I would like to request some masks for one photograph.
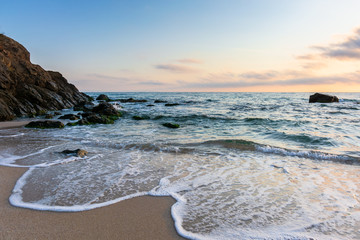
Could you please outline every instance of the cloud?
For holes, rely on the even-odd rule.
[[[353,34],[342,41],[334,44],[332,44],[325,46],[317,46],[311,47],[314,49],[320,52],[317,57],[320,57],[331,58],[339,60],[360,60],[360,28],[356,29]],[[298,57],[300,59],[301,57],[302,56]],[[310,56],[312,55],[307,55]]]
[[[160,82],[158,81],[146,80],[138,78],[125,77],[121,77],[105,75],[101,74],[94,73],[92,74],[88,74],[87,76],[91,78],[89,79],[90,82],[92,77],[93,81],[99,81],[100,78],[104,84],[119,84],[119,82],[129,85],[155,85],[159,86],[162,85],[166,85],[166,83]]]
[[[141,81],[143,82],[138,82],[138,84],[145,85],[153,85],[155,86],[166,85],[166,84],[162,82],[152,81]]]
[[[273,76],[269,73],[268,78],[245,78],[249,73],[243,73],[237,74],[233,73],[215,74],[211,74],[206,78],[201,79],[195,83],[187,83],[185,87],[192,88],[212,88],[216,89],[227,88],[253,87],[260,86],[289,86],[312,85],[333,84],[337,83],[350,84],[360,84],[360,71],[355,72],[342,75],[338,75],[317,77],[312,77],[303,73],[295,71],[285,71],[283,72],[277,72]],[[262,73],[259,73],[259,76],[267,76]],[[254,73],[253,76],[257,77],[257,74]],[[270,73],[273,71],[269,71]]]
[[[123,77],[112,76],[95,73],[93,73],[91,74],[86,75],[91,78],[93,78],[105,80],[113,80],[111,81],[115,80],[116,81],[127,82],[131,80],[131,78]]]
[[[175,64],[160,64],[153,66],[157,69],[168,71],[174,73],[190,73],[197,72],[198,70],[194,68],[183,65]]]
[[[321,69],[327,66],[327,64],[322,62],[309,62],[304,64],[303,63],[302,67],[307,70],[316,70]]]
[[[188,64],[200,64],[204,62],[198,59],[186,58],[184,59],[180,59],[176,61],[178,62]]]
[[[241,78],[248,79],[250,79],[265,80],[271,78],[273,78],[279,76],[279,72],[275,71],[268,71],[264,72],[248,72],[237,75]]]
[[[316,55],[312,54],[308,54],[306,55],[296,56],[295,58],[299,60],[316,60],[320,58]]]

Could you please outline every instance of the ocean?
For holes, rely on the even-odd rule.
[[[360,93],[337,93],[340,103],[308,103],[310,93],[105,93],[112,99],[144,99],[148,102],[135,102],[121,103],[123,115],[115,124],[66,127],[62,129],[49,129],[43,130],[20,128],[0,130],[0,165],[30,168],[18,181],[9,200],[12,205],[39,210],[60,211],[82,211],[97,208],[142,195],[171,196],[177,201],[170,210],[178,233],[186,238],[197,239],[360,239]],[[60,151],[78,148],[88,150],[88,156],[84,158],[62,155]],[[161,124],[170,122],[180,124],[178,129],[167,128]],[[165,102],[155,103],[155,99],[179,105],[165,106]],[[134,120],[132,116],[147,116],[145,120]],[[96,98],[100,93],[87,93]],[[62,113],[73,113],[71,108]]]

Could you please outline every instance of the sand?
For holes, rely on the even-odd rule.
[[[127,200],[105,207],[82,212],[70,213],[58,212],[38,211],[14,207],[10,205],[8,199],[17,180],[27,169],[25,168],[15,168],[0,166],[0,239],[66,239],[170,239],[183,239],[176,232],[172,218],[170,214],[170,207],[176,201],[169,197],[153,197],[149,196],[139,197]]]
[[[20,127],[24,126],[30,122],[31,121],[24,121],[20,120],[22,121],[8,121],[0,122],[0,129],[13,128]]]

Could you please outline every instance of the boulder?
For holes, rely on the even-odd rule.
[[[155,100],[154,103],[167,103],[167,101],[161,100]]]
[[[68,83],[66,79],[58,72],[48,71],[44,70],[41,66],[32,64],[30,60],[30,53],[21,44],[6,36],[0,33],[0,121],[4,121],[11,120],[17,117],[26,116],[33,116],[37,113],[58,110],[66,108],[70,108],[82,101],[87,101],[90,97],[80,92],[74,85]]]
[[[181,126],[179,124],[171,123],[163,123],[162,125],[169,128],[178,128]]]
[[[127,102],[134,103],[140,103],[147,102],[147,100],[142,99],[138,100],[131,98],[127,98],[129,99],[120,99],[116,100],[119,101],[123,103],[129,103]]]
[[[141,116],[133,116],[132,118],[135,120],[148,120],[151,118],[149,116],[145,115]]]
[[[24,127],[29,128],[38,128],[42,129],[51,128],[64,128],[64,124],[63,123],[59,121],[54,121],[46,120],[44,121],[33,121],[29,123]]]
[[[64,115],[58,118],[61,119],[76,120],[80,119],[79,118],[79,116],[72,114],[68,114]]]
[[[114,116],[118,116],[122,115],[114,108],[114,106],[109,103],[100,103],[99,105],[94,107],[92,110],[93,113],[96,113],[101,115]]]
[[[339,99],[335,96],[328,95],[324,94],[316,93],[312,95],[309,98],[309,103],[313,103],[317,102],[324,103],[339,102]]]
[[[177,106],[181,104],[178,103],[168,103],[164,105],[168,107],[173,106]]]
[[[75,150],[65,150],[60,153],[62,153],[68,155],[76,156],[78,157],[82,157],[82,158],[86,156],[89,153],[85,150],[81,149],[77,149]]]
[[[70,123],[66,125],[70,126],[83,125],[102,124],[113,124],[116,119],[117,121],[118,117],[116,116],[111,116],[101,115],[93,113],[86,114],[84,118],[84,114],[82,119],[75,123]]]
[[[96,99],[97,100],[106,101],[110,101],[109,97],[108,96],[104,94],[100,94]]]
[[[54,118],[54,115],[50,114],[46,114],[45,117],[46,119],[50,119]]]
[[[79,103],[74,106],[73,110],[76,111],[91,111],[93,109],[94,105],[91,101],[83,101]]]

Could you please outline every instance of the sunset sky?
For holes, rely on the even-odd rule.
[[[0,31],[24,45],[30,51],[32,63],[41,65],[44,69],[59,71],[82,91],[247,91],[288,91],[321,92],[360,91],[360,0],[168,0],[142,1],[138,0],[120,1],[76,1],[72,0],[48,1],[2,0],[0,11]]]

